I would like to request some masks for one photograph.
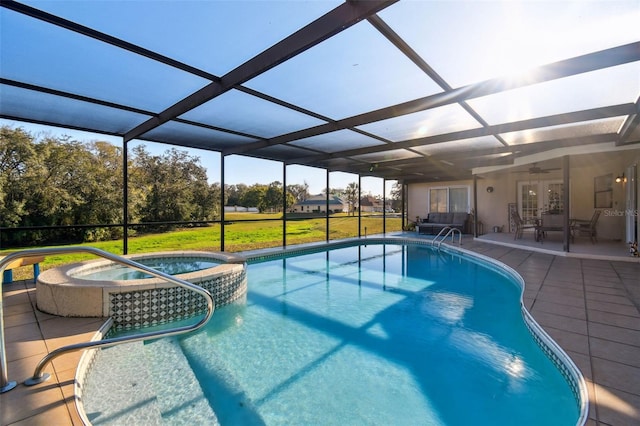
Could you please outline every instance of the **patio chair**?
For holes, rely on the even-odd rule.
[[[515,210],[511,212],[511,218],[516,228],[515,231],[514,239],[519,239],[522,237],[524,229],[532,229],[536,228],[536,224],[525,224],[519,215],[518,211]]]
[[[596,228],[597,222],[601,213],[601,210],[595,210],[590,220],[574,220],[571,227],[572,237],[577,233],[579,235],[586,235],[590,237],[592,243],[597,242],[597,233]]]

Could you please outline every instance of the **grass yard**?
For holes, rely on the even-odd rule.
[[[231,213],[225,215],[225,251],[234,252],[282,246],[282,221],[269,219],[280,219],[282,214],[263,214]],[[220,251],[221,234],[219,223],[208,227],[183,229],[159,234],[147,234],[128,238],[128,254],[181,250]],[[300,220],[287,220],[287,246],[325,240],[326,222],[325,218],[311,218]],[[329,223],[330,229],[328,237],[332,240],[358,236],[358,216],[335,215],[330,217]],[[85,254],[67,254],[63,255],[48,256],[40,266],[42,271],[60,265],[94,258],[94,256]],[[382,234],[383,226],[382,216],[364,217],[361,220],[362,235]],[[117,254],[123,254],[123,240],[116,240],[81,244]],[[18,268],[13,271],[14,281],[33,277],[32,266]],[[402,220],[398,217],[386,218],[386,232],[400,231]],[[0,251],[1,256],[15,250]]]

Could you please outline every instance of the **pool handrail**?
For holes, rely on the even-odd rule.
[[[454,238],[457,231],[459,236],[458,245],[461,245],[461,241],[462,235],[461,231],[457,228],[448,226],[445,226],[431,242],[432,247],[433,246],[437,245],[438,250],[443,241],[445,241],[448,236],[451,235],[451,241],[454,242]],[[447,232],[442,237],[442,235],[446,230]],[[441,236],[440,240],[437,239]]]
[[[146,266],[129,259],[92,247],[71,246],[73,247],[63,247],[23,250],[9,254],[0,261],[0,277],[7,265],[17,259],[25,257],[40,256],[67,253],[89,253],[147,273],[155,277],[164,279],[172,283],[202,295],[207,300],[207,310],[205,315],[198,323],[169,329],[143,333],[130,336],[125,336],[68,345],[56,349],[46,355],[36,366],[33,376],[24,381],[25,385],[30,386],[49,380],[50,374],[43,372],[44,367],[52,360],[58,356],[66,353],[89,348],[93,349],[114,346],[120,344],[176,335],[194,331],[205,325],[210,319],[214,311],[214,301],[209,291],[199,286]],[[8,381],[6,350],[4,336],[3,305],[2,292],[0,292],[0,393],[6,392],[16,387],[16,382]]]

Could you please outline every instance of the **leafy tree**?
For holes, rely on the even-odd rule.
[[[197,220],[203,220],[216,214],[213,210],[214,193],[210,191],[207,181],[206,170],[199,163],[199,157],[189,156],[187,152],[173,148],[167,151],[162,155],[150,155],[143,144],[134,148],[134,166],[136,173],[131,175],[136,192],[146,194],[137,199],[136,214],[144,222],[175,222]],[[160,225],[152,229],[173,229],[174,225]]]
[[[249,186],[247,190],[240,201],[240,205],[247,207],[257,207],[261,213],[266,210],[266,206],[264,202],[266,198],[266,194],[268,189],[268,185],[259,184],[255,184],[250,187]]]
[[[404,185],[401,183],[396,181],[393,185],[390,193],[391,203],[392,207],[396,212],[401,211],[402,205],[402,193]]]
[[[242,205],[242,200],[249,187],[245,184],[241,183],[234,185],[225,185],[225,195],[226,201],[225,205],[230,206],[238,206]]]
[[[358,203],[359,195],[359,185],[355,182],[353,182],[348,184],[348,185],[344,192],[345,197],[349,207],[349,211],[355,216],[355,211]]]
[[[262,205],[264,206],[264,210],[277,211],[282,211],[283,201],[283,188],[282,183],[278,181],[275,181],[269,184],[266,192],[262,201]]]
[[[306,200],[309,196],[309,185],[305,180],[303,184],[293,184],[287,186],[287,192],[293,196],[294,200],[293,204],[302,202]]]
[[[85,224],[107,224],[122,223],[122,214],[123,168],[122,149],[106,142],[95,141],[85,145],[90,155],[85,158],[81,172],[75,180],[74,190],[81,200],[74,213],[74,222]],[[111,228],[96,228],[85,231],[84,241],[95,241],[118,238],[122,236],[122,229],[118,227]]]
[[[3,125],[0,129],[0,226],[5,227],[18,226],[24,216],[28,214],[26,208],[26,191],[24,179],[28,176],[30,169],[29,165],[35,160],[35,153],[32,137],[22,129],[14,129]]]

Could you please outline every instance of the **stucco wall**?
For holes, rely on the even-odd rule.
[[[594,177],[611,174],[613,179],[622,174],[629,165],[640,164],[640,150],[634,150],[593,155],[589,154],[570,157],[570,214],[571,218],[590,219],[594,211]],[[541,175],[530,175],[526,173],[514,173],[509,170],[499,172],[487,173],[477,179],[477,219],[482,222],[485,233],[492,232],[493,226],[503,226],[503,232],[509,232],[508,204],[517,202],[517,185],[519,181],[534,182],[539,179],[548,180],[562,179],[562,171],[560,170]],[[598,237],[603,239],[620,240],[625,239],[625,222],[624,213],[626,209],[624,184],[613,182],[612,187],[613,204],[611,208],[603,208],[597,227]],[[408,193],[409,201],[408,220],[413,221],[417,216],[424,217],[428,212],[428,188],[448,186],[469,185],[471,189],[471,207],[473,207],[473,180],[431,183],[418,183],[409,185]],[[493,187],[493,192],[487,192],[487,187]]]
[[[456,186],[468,186],[470,189],[470,208],[473,207],[473,180],[465,180],[463,181],[452,181],[428,183],[416,183],[408,185],[408,198],[409,202],[408,211],[408,221],[415,221],[416,216],[425,217],[429,213],[428,196],[430,188]]]

